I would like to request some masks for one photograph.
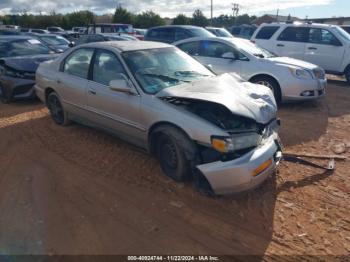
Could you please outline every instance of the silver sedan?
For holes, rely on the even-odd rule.
[[[48,107],[55,122],[60,125],[67,125],[71,120],[86,123],[114,133],[123,139],[143,148],[158,158],[165,174],[177,181],[193,179],[198,188],[207,193],[225,194],[239,192],[254,188],[263,182],[275,169],[281,156],[277,133],[279,125],[276,115],[276,104],[271,91],[266,87],[244,82],[234,75],[228,74],[217,76],[192,58],[177,48],[166,44],[149,42],[125,42],[105,42],[83,45],[70,50],[54,61],[41,64],[36,74],[37,82],[35,88],[37,95]]]

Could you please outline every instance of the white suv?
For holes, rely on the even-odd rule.
[[[279,23],[263,24],[256,30],[251,39],[251,41],[268,50],[280,56],[286,56],[306,61],[317,65],[325,69],[329,73],[339,75],[345,75],[350,85],[350,35],[339,26],[323,24],[305,23],[295,22],[293,23]]]

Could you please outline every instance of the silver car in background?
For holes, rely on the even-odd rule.
[[[279,122],[276,118],[276,104],[271,91],[265,87],[242,81],[236,75],[228,74],[217,76],[198,62],[174,46],[161,43],[137,41],[123,42],[104,42],[88,44],[73,48],[54,61],[41,64],[36,75],[37,83],[35,88],[38,96],[48,107],[55,122],[60,125],[66,125],[72,120],[85,123],[114,133],[123,139],[143,148],[157,157],[165,174],[178,182],[192,178],[200,190],[208,193],[225,194],[239,192],[254,188],[263,182],[275,169],[281,156],[278,135]]]
[[[214,72],[218,74],[233,72],[238,74],[247,81],[264,85],[273,90],[277,101],[294,101],[316,99],[324,96],[326,91],[327,82],[324,70],[320,67],[304,61],[287,57],[278,57],[271,53],[255,45],[248,40],[240,38],[225,38],[227,37],[205,38],[202,37],[183,40],[173,44],[178,47],[195,58],[204,65],[211,65]]]

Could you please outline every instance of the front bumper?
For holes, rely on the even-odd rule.
[[[239,158],[231,161],[225,162],[220,161],[197,166],[201,173],[205,176],[212,188],[215,194],[220,195],[237,193],[253,189],[260,185],[263,182],[274,172],[279,162],[282,155],[280,151],[279,143],[276,138],[276,136],[271,136],[265,144],[253,150]],[[256,169],[268,160],[272,160],[272,164],[255,178],[252,174]]]
[[[294,78],[293,81],[284,81],[282,88],[282,101],[296,101],[309,100],[318,99],[324,97],[326,93],[327,83],[327,79],[321,79],[303,80]]]
[[[20,99],[28,99],[33,98],[35,97],[35,93],[34,88],[35,80],[31,79],[27,79],[10,77],[2,75],[0,77],[0,84],[2,87],[5,97],[15,100]]]

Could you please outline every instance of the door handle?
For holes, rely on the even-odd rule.
[[[96,91],[94,90],[90,90],[92,89],[88,90],[88,93],[92,95],[96,95]]]
[[[58,78],[56,81],[57,84],[61,84],[61,82]]]
[[[278,47],[284,47],[286,45],[281,44],[277,44]]]
[[[317,48],[315,47],[308,47],[309,50],[317,50]]]

